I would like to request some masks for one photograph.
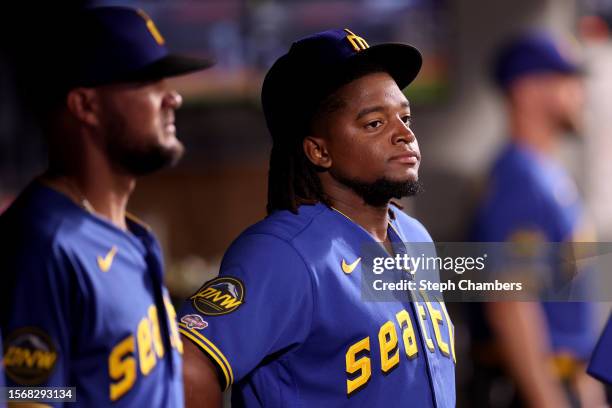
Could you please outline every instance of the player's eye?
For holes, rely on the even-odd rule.
[[[374,120],[369,122],[364,126],[368,129],[375,129],[381,126],[382,126],[383,122],[380,120]]]
[[[411,126],[412,124],[413,123],[410,115],[405,115],[401,117],[402,120],[406,125]]]

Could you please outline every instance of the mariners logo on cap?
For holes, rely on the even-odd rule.
[[[155,40],[160,46],[164,44],[165,40],[150,17],[149,17],[147,13],[140,9],[136,10],[140,16],[145,20],[147,28]]]
[[[369,44],[366,41],[366,40],[350,31],[350,30],[346,28],[343,30],[349,34],[346,37],[346,38],[352,46],[354,50],[358,52],[366,49],[369,48]]]
[[[225,276],[216,278],[206,283],[196,294],[191,297],[194,306],[197,310],[206,315],[223,315],[234,311],[243,303],[245,291],[243,283],[239,279]]]

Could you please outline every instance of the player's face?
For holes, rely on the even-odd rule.
[[[181,97],[164,79],[154,82],[119,84],[97,87],[100,103],[100,123],[106,138],[106,148],[110,159],[123,170],[134,175],[146,174],[177,162],[183,154],[184,148],[181,142],[176,138],[175,118],[174,111],[180,107],[182,101]]]
[[[334,95],[344,102],[342,107],[324,116],[319,124],[315,124],[315,132],[319,131],[324,134],[327,149],[331,159],[330,174],[340,180],[353,180],[362,183],[373,183],[379,180],[385,180],[391,183],[409,183],[418,181],[418,171],[421,157],[418,144],[411,127],[411,112],[408,101],[395,82],[387,73],[372,73],[364,76],[340,88]]]
[[[583,81],[579,76],[557,75],[552,78],[551,103],[552,113],[563,130],[570,132],[577,132],[581,130],[583,121],[583,115],[585,98]]]

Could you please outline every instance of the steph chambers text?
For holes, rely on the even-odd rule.
[[[373,280],[373,289],[377,291],[403,291],[408,290],[413,291],[417,290],[424,291],[437,291],[441,292],[448,291],[520,291],[524,290],[522,282],[503,282],[496,280],[493,282],[476,282],[466,279],[455,282],[450,280],[443,282],[435,282],[424,280],[416,281],[405,279],[395,282],[387,282],[380,280]]]

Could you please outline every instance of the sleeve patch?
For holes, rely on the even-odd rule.
[[[519,244],[527,244],[525,245],[536,244],[546,242],[546,238],[543,232],[537,229],[521,229],[515,231],[509,235],[506,241]]]
[[[45,382],[51,374],[55,366],[58,359],[58,352],[51,338],[43,331],[34,327],[25,327],[14,331],[6,338],[4,348],[4,363],[7,376],[16,383],[24,385],[35,385]]]
[[[245,289],[242,281],[236,278],[227,276],[214,278],[208,282],[194,295],[190,299],[193,303],[194,308],[203,314],[213,316],[228,314],[235,311],[244,303],[245,295]]]
[[[208,322],[204,321],[202,317],[200,315],[194,314],[189,314],[182,317],[181,317],[180,321],[185,324],[188,329],[194,329],[201,330],[207,327],[208,327]]]

